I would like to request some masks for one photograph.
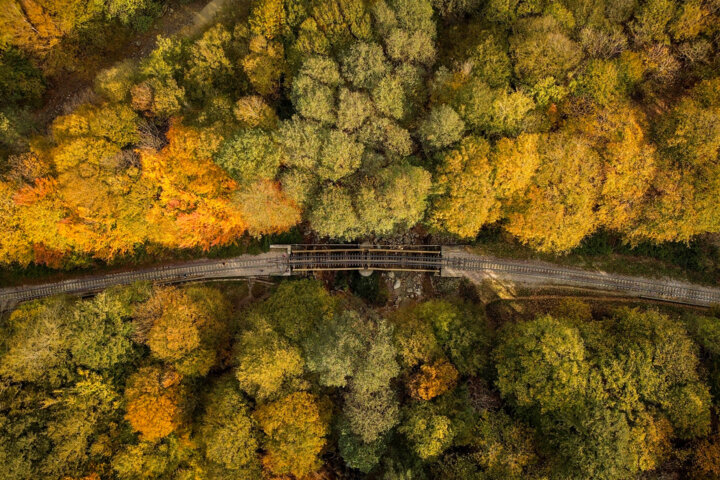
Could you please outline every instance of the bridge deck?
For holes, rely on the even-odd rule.
[[[293,245],[289,249],[288,269],[293,273],[320,271],[362,270],[367,271],[410,271],[440,274],[442,262],[442,252],[440,246],[411,245],[407,246],[347,245]]]

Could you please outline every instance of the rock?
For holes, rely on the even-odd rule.
[[[397,279],[394,284],[392,288],[396,290],[399,289],[401,285],[401,283],[400,279]]]
[[[388,275],[388,278],[393,279],[395,275],[394,276],[394,272],[390,272],[386,275]]]

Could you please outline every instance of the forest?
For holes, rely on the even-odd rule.
[[[147,54],[123,54],[143,44],[172,10],[202,4],[201,0],[0,0],[0,273],[102,265],[161,252],[207,254],[291,234],[306,243],[371,242],[449,244],[472,243],[494,235],[543,255],[618,248],[678,253],[700,270],[710,260],[720,276],[720,0],[228,0],[213,21],[198,33],[157,35]],[[0,316],[0,480],[618,480],[720,480],[720,310],[558,298],[542,302],[488,302],[470,282],[423,276],[431,288],[411,301],[389,301],[385,276],[338,273],[303,279],[161,286],[142,283],[109,289],[91,297],[52,297],[25,303]],[[715,260],[689,254],[686,247],[701,238],[715,244]]]
[[[0,471],[3,479],[124,480],[148,479],[241,480],[268,479],[507,480],[720,478],[720,436],[716,416],[720,387],[720,318],[709,313],[662,311],[644,306],[610,306],[566,298],[518,313],[511,309],[485,309],[473,287],[450,280],[436,280],[434,294],[396,308],[387,303],[374,280],[348,281],[327,285],[311,279],[286,281],[276,286],[232,284],[155,287],[144,283],[110,289],[90,299],[54,297],[20,305],[0,327]]]
[[[720,160],[719,3],[715,0],[372,0],[233,0],[213,25],[198,35],[159,37],[150,55],[122,60],[96,74],[92,91],[43,124],[36,113],[58,79],[111,48],[114,37],[131,37],[146,28],[166,5],[158,0],[116,0],[94,3],[72,0],[3,0],[0,22],[0,265],[23,267],[33,264],[67,268],[92,260],[109,261],[141,251],[213,248],[298,228],[317,241],[384,240],[416,227],[442,241],[469,242],[490,226],[539,252],[569,252],[594,232],[609,232],[628,245],[685,242],[720,231]]]

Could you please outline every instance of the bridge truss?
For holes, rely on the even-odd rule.
[[[288,273],[292,274],[319,271],[343,271],[358,270],[362,272],[383,271],[395,271],[418,272],[440,274],[442,265],[442,248],[438,245],[292,245],[279,247],[286,249],[288,257],[287,263]]]

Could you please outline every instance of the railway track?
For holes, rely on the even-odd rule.
[[[277,245],[269,253],[218,260],[201,260],[131,271],[83,277],[51,283],[0,289],[0,310],[6,310],[22,302],[58,294],[89,295],[113,286],[142,281],[164,284],[246,277],[299,275],[320,271],[340,271],[355,270],[367,273],[374,271],[408,271],[454,277],[464,276],[476,281],[491,277],[495,277],[534,286],[557,285],[618,293],[627,296],[699,306],[708,306],[720,302],[720,288],[712,288],[671,280],[624,276],[561,266],[548,263],[505,259],[472,255],[461,249],[436,246],[317,245]]]
[[[597,271],[589,271],[567,267],[562,267],[542,262],[530,262],[484,257],[466,256],[444,258],[443,270],[466,274],[479,272],[488,276],[500,277],[520,283],[539,285],[545,284],[594,289],[599,291],[616,292],[629,296],[699,306],[708,306],[720,303],[720,288],[714,288],[666,279],[654,279],[613,274]]]
[[[62,294],[85,295],[96,293],[113,286],[130,284],[135,282],[146,281],[163,285],[197,281],[242,277],[282,275],[286,270],[286,261],[276,255],[261,254],[263,255],[247,255],[223,260],[203,260],[108,274],[81,277],[47,284],[29,285],[0,289],[0,310],[6,310],[19,303],[49,296]]]

